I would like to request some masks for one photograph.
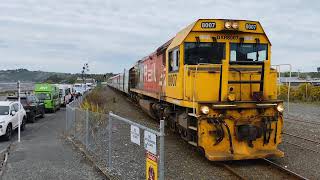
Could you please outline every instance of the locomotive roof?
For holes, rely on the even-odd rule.
[[[243,20],[225,19],[199,19],[197,20],[186,27],[176,34],[168,48],[169,49],[175,48],[176,46],[180,45],[191,31],[223,31],[224,29],[224,22],[227,21],[236,21],[242,24],[247,23],[253,23],[257,25],[258,26],[257,30],[253,32],[254,33],[265,34],[265,33],[261,25],[258,21]],[[201,29],[200,26],[201,22],[214,22],[217,24],[217,28],[213,29],[207,29],[209,30]],[[237,31],[246,32],[250,32],[252,33],[252,31],[244,30],[246,29],[242,29]],[[270,44],[271,44],[269,40],[268,40]]]

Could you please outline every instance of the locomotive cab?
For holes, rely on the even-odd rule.
[[[189,143],[202,149],[209,160],[230,160],[249,159],[269,157],[283,157],[284,153],[276,148],[281,141],[281,134],[283,123],[283,102],[277,99],[277,90],[276,86],[277,72],[271,68],[271,44],[259,22],[242,20],[206,19],[200,19],[178,33],[167,49],[166,56],[167,62],[166,77],[167,81],[165,91],[166,101],[175,105],[168,115],[171,126],[176,128]]]

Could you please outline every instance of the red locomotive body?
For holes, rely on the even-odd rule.
[[[162,83],[164,79],[162,78],[165,73],[165,67],[163,64],[163,54],[160,54],[159,56],[155,53],[154,53],[144,59],[140,62],[144,65],[138,67],[143,67],[143,70],[141,68],[139,72],[143,71],[143,87],[141,90],[151,93],[159,94],[163,92]]]
[[[171,40],[166,43],[160,47],[154,52],[148,56],[137,62],[135,66],[131,68],[129,73],[130,75],[130,91],[138,93],[147,94],[152,97],[159,99],[165,95],[165,89],[166,59],[166,55],[165,53],[167,48],[171,41]]]

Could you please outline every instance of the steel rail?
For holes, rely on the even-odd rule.
[[[242,176],[242,175],[238,173],[235,169],[228,165],[222,162],[217,162],[217,164],[218,164],[226,169],[230,172],[237,177],[242,180],[246,180],[249,179]]]
[[[301,120],[290,118],[284,118],[287,120],[284,120],[288,122],[293,121],[302,122],[303,123],[316,125],[320,125],[320,122],[314,121],[307,121]]]
[[[313,152],[318,153],[320,154],[320,152],[313,149],[312,149],[305,147],[302,146],[291,142],[285,141],[284,140],[285,143],[298,147],[302,149],[308,150]]]
[[[286,168],[274,162],[264,158],[262,160],[267,163],[284,172],[288,174],[289,175],[302,180],[308,180],[308,178],[301,176],[303,175],[297,174],[297,173]]]
[[[282,134],[294,137],[300,139],[311,142],[315,143],[320,144],[320,141],[316,141],[311,139],[300,136],[285,132],[282,133]]]

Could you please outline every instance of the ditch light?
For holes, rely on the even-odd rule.
[[[230,29],[237,30],[239,27],[239,23],[235,21],[226,21],[224,25],[225,27],[225,29]]]

